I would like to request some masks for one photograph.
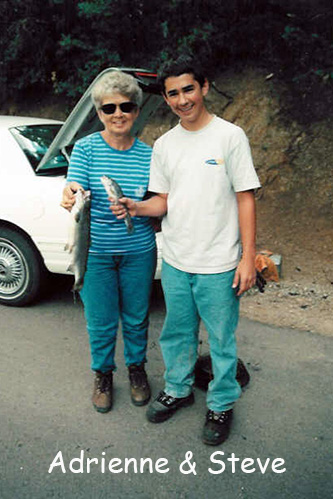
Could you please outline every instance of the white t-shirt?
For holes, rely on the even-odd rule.
[[[186,272],[207,274],[224,272],[235,268],[239,262],[240,248],[237,200],[235,193],[260,187],[260,183],[253,165],[248,139],[241,128],[218,117],[214,116],[207,126],[197,131],[188,131],[179,124],[159,138],[154,144],[150,175],[149,190],[156,193],[168,193],[168,211],[162,222],[163,244],[163,259],[172,266]]]

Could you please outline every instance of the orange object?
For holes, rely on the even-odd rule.
[[[263,249],[258,252],[260,255],[264,255],[268,257],[269,257],[274,254],[273,253],[273,252],[267,249]]]
[[[273,281],[278,282],[279,280],[278,272],[275,263],[271,260],[267,254],[262,254],[262,252],[256,255],[255,261],[255,265],[256,269],[260,272],[267,281]]]

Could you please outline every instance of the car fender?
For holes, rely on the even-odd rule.
[[[64,249],[68,236],[70,215],[60,204],[62,192],[65,182],[64,177],[35,177],[33,182],[19,183],[15,188],[15,195],[2,184],[0,188],[0,222],[9,223],[28,235],[41,255],[47,269],[52,272],[65,273],[69,265],[70,256]],[[8,185],[13,185],[10,179]]]

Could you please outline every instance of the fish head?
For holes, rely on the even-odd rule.
[[[104,186],[109,198],[111,198],[114,202],[118,202],[119,198],[123,196],[123,194],[120,187],[119,186],[116,181],[114,181],[111,177],[105,176],[101,176],[101,181]]]
[[[82,207],[84,203],[84,192],[82,189],[78,189],[74,196],[75,197],[75,201],[74,206],[73,208],[77,211],[79,211]]]
[[[75,194],[75,204],[77,209],[79,210],[88,202],[90,202],[91,192],[90,190],[84,191],[86,190],[79,189],[78,190]]]
[[[86,202],[91,200],[91,191],[89,190],[85,190],[87,191],[83,191],[83,201]]]
[[[74,219],[77,223],[80,219],[80,214],[84,211],[86,211],[90,209],[91,201],[91,192],[90,190],[86,191],[79,189],[75,194],[75,202],[71,212]]]
[[[91,204],[91,191],[89,190],[85,191],[84,190],[83,201],[84,207],[87,209],[89,209]]]

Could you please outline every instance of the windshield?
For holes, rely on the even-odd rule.
[[[50,145],[59,131],[62,125],[60,124],[45,124],[43,125],[28,125],[15,127],[10,130],[12,134],[20,146],[27,157],[34,171],[48,150]],[[43,167],[43,175],[49,175],[62,174],[66,173],[68,166],[68,162],[65,156],[61,152],[59,154],[49,160]]]

